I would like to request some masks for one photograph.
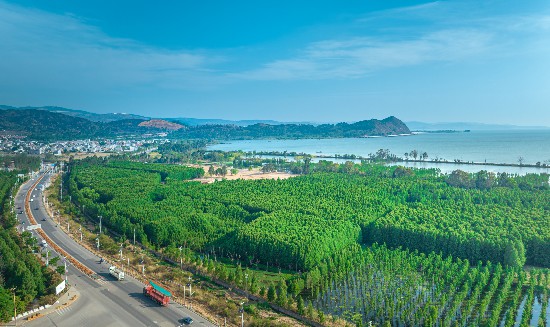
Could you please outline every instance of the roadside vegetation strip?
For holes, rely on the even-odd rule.
[[[18,222],[17,215],[13,209],[13,198],[20,185],[17,181],[17,172],[0,172],[0,322],[6,322],[14,317],[14,304],[17,310],[17,316],[27,311],[36,312],[32,309],[35,305],[40,306],[53,302],[55,286],[62,280],[60,275],[53,270],[47,268],[37,257],[35,251],[37,245],[30,232],[18,233],[17,226]]]
[[[46,233],[41,229],[37,229],[37,231],[46,242],[51,247],[59,254],[66,258],[68,260],[78,269],[87,275],[90,276],[95,273],[90,269],[81,263],[60,247],[52,240],[48,237]],[[33,191],[38,183],[42,180],[44,176],[41,176],[29,189],[26,196],[25,207],[29,220],[33,225],[37,224],[31,209],[30,208],[30,199],[32,191]]]

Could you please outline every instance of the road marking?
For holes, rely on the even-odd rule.
[[[71,307],[66,307],[56,310],[57,314],[61,316],[62,315],[66,313],[71,310]]]
[[[107,282],[103,279],[97,278],[99,279],[95,279],[96,282],[101,285],[105,285],[106,283]]]

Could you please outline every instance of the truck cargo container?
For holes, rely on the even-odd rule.
[[[172,295],[170,292],[158,285],[151,281],[148,281],[150,285],[146,285],[143,289],[143,294],[151,298],[155,301],[163,306],[167,306],[169,304],[170,298]]]

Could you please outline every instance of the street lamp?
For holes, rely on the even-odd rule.
[[[184,291],[183,296],[184,294],[184,299],[183,297],[184,302],[184,306],[186,306],[186,286],[184,285],[183,287]]]
[[[180,269],[183,269],[182,256],[182,246],[179,247],[180,255]]]
[[[244,307],[243,309],[244,302],[240,302],[240,305],[239,312],[241,315],[241,327],[244,327]]]
[[[68,278],[68,274],[67,263],[66,258],[65,256],[63,260],[65,271],[65,281],[67,284]]]
[[[192,292],[192,286],[191,281],[192,283],[192,278],[190,275],[188,278],[189,283],[187,285],[189,288],[189,295],[191,298]]]
[[[98,216],[99,220],[100,220],[99,225],[99,232],[101,235],[102,231],[102,216]]]
[[[17,318],[16,301],[16,297],[15,293],[16,287],[14,287],[10,289],[13,293],[13,297],[14,311],[14,316],[15,326],[17,326]]]

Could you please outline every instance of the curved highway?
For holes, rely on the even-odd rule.
[[[175,302],[171,302],[168,307],[161,307],[142,293],[144,284],[127,275],[124,281],[117,281],[108,274],[108,263],[99,264],[98,258],[59,229],[46,212],[42,200],[42,192],[37,188],[32,190],[30,208],[37,223],[41,224],[43,230],[50,239],[76,259],[99,275],[99,279],[95,280],[85,275],[72,266],[68,264],[68,282],[80,292],[80,298],[71,306],[42,318],[26,323],[26,326],[120,326],[179,326],[185,317],[192,317],[193,325],[206,326],[215,326],[204,318],[188,310]],[[24,209],[26,195],[37,179],[43,176],[42,185],[48,182],[50,175],[46,173],[31,180],[21,187],[16,197],[15,204],[18,214],[18,218],[23,226],[28,226],[30,222]],[[32,233],[38,238],[40,243],[40,234]]]

